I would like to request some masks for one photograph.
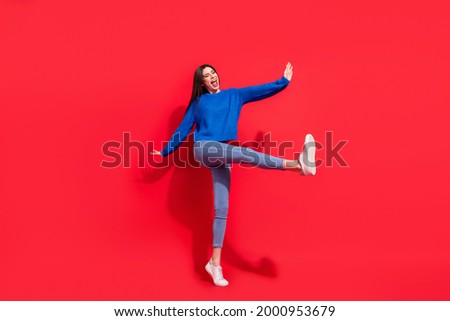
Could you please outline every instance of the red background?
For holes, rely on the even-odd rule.
[[[1,139],[0,268],[0,300],[450,300],[449,164],[449,21],[445,1],[241,1],[85,1],[3,0],[0,4],[0,135]],[[211,177],[205,168],[138,169],[136,151],[132,152],[131,168],[102,169],[102,143],[113,140],[121,141],[123,132],[130,132],[133,141],[154,141],[158,150],[180,122],[190,94],[193,71],[202,63],[214,64],[220,74],[222,88],[249,86],[279,79],[288,60],[294,64],[294,78],[288,89],[273,98],[244,106],[239,125],[239,141],[253,140],[270,131],[276,141],[293,140],[298,152],[308,131],[324,144],[325,131],[333,131],[335,141],[349,140],[340,153],[351,167],[320,166],[316,178],[304,178],[294,174],[235,166],[233,170],[229,220],[223,257],[224,272],[231,284],[227,289],[214,287],[202,269],[210,254],[212,207]]]

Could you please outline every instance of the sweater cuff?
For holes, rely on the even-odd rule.
[[[169,153],[168,152],[166,149],[164,149],[160,152],[161,154],[161,156],[166,157],[167,157]]]
[[[283,82],[289,84],[290,82],[290,80],[289,80],[283,75],[281,79]]]

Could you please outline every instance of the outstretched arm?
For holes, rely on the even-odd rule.
[[[270,83],[256,86],[252,86],[238,89],[242,100],[242,104],[243,104],[267,98],[272,96],[286,88],[292,78],[293,74],[293,67],[291,63],[288,63],[283,74],[282,78]]]
[[[153,150],[152,154],[160,155],[162,156],[166,156],[170,154],[175,151],[188,135],[192,129],[194,125],[194,117],[195,103],[191,103],[181,123],[175,131],[168,143],[162,151]]]

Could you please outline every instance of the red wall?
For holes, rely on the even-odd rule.
[[[0,205],[0,299],[8,300],[450,300],[450,245],[448,191],[450,151],[448,146],[449,101],[449,24],[444,1],[282,1],[81,1],[7,0],[0,2],[0,149],[1,200]],[[224,273],[232,285],[224,289],[214,287],[202,269],[210,254],[212,202],[210,173],[205,168],[139,168],[136,147],[131,154],[131,168],[101,168],[102,160],[112,160],[101,153],[103,143],[122,140],[123,133],[130,133],[132,141],[155,142],[157,150],[168,139],[182,118],[190,93],[193,70],[202,63],[214,64],[221,77],[222,88],[260,84],[279,78],[288,60],[294,64],[294,79],[286,90],[273,98],[244,106],[239,125],[239,141],[254,140],[269,132],[277,142],[292,140],[296,147],[288,155],[300,150],[304,135],[310,132],[324,145],[326,132],[333,132],[334,143],[349,140],[339,153],[350,166],[319,166],[317,177],[301,177],[295,174],[235,166],[233,170],[229,219],[223,258]],[[323,159],[326,151],[320,150],[317,156]]]

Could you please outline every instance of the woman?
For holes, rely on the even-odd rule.
[[[240,162],[254,165],[260,168],[299,172],[302,175],[315,175],[316,171],[315,160],[315,143],[311,134],[306,135],[305,144],[298,160],[286,160],[258,152],[251,149],[227,144],[228,141],[237,139],[237,124],[241,109],[244,104],[270,97],[286,88],[292,79],[293,71],[293,66],[289,62],[286,66],[282,79],[263,85],[241,88],[220,89],[220,78],[213,66],[205,64],[197,68],[194,74],[192,95],[183,119],[168,143],[161,152],[154,150],[152,154],[166,156],[175,151],[195,125],[194,138],[194,155],[196,160],[210,169],[213,181],[214,199],[213,243],[212,256],[205,268],[212,278],[215,285],[220,286],[228,286],[228,282],[223,276],[220,261],[228,211],[228,201],[230,185],[231,164]]]

